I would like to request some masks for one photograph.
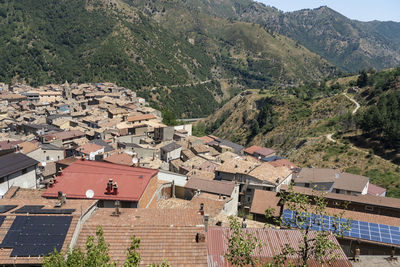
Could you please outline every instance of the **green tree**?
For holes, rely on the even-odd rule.
[[[165,109],[162,113],[163,120],[161,121],[165,124],[169,126],[174,126],[178,125],[178,123],[177,121],[174,113],[170,111],[166,110]]]
[[[279,266],[285,264],[291,256],[295,256],[298,260],[297,266],[307,266],[307,262],[313,257],[319,263],[329,265],[337,259],[340,247],[333,241],[332,237],[342,237],[344,232],[350,230],[350,219],[343,221],[345,210],[334,215],[328,215],[327,208],[327,201],[325,197],[326,193],[320,192],[316,193],[311,196],[301,194],[294,191],[293,186],[290,186],[287,192],[281,192],[281,198],[286,209],[293,211],[293,218],[285,219],[275,219],[275,221],[281,225],[298,229],[301,234],[301,241],[296,249],[287,245],[282,248],[282,253],[274,257],[274,265]],[[324,216],[333,216],[333,223],[329,226],[324,220]],[[311,233],[311,226],[317,225],[322,229],[314,234]],[[266,210],[266,218],[271,221],[271,210]],[[346,208],[345,204],[342,208]],[[332,231],[330,227],[334,227]]]
[[[242,266],[249,265],[254,266],[259,262],[254,256],[256,249],[261,247],[262,244],[253,234],[245,232],[242,228],[238,220],[235,217],[231,216],[227,219],[229,219],[230,227],[230,232],[228,238],[228,251],[225,255],[227,261],[233,265],[238,266]]]
[[[365,70],[362,70],[357,80],[357,86],[362,87],[366,86],[368,82],[368,76]]]
[[[132,241],[130,246],[128,249],[127,254],[127,258],[124,264],[124,267],[133,267],[138,266],[141,260],[141,257],[138,251],[140,244],[140,239],[135,237],[136,236],[132,236],[131,239]]]

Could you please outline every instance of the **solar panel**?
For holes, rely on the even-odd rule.
[[[7,248],[13,248],[11,255],[12,257],[17,256],[17,257],[38,256],[47,255],[55,250],[60,251],[62,247],[72,219],[72,216],[17,216],[9,230],[4,238],[0,247]]]
[[[3,213],[8,212],[8,211],[13,209],[17,207],[17,205],[0,205],[0,213]]]
[[[392,226],[355,220],[350,220],[350,231],[343,231],[343,235],[346,236],[380,242],[384,243],[400,245],[400,228],[396,226]],[[312,214],[309,218],[304,218],[305,222],[303,228],[309,227],[313,230],[320,231],[324,230],[333,231],[335,230],[334,223],[339,227],[348,221],[345,219],[341,219],[339,223],[335,217],[329,216],[324,216],[323,221],[316,215]],[[289,210],[284,210],[282,218],[283,224],[287,226],[294,227],[299,226],[295,223],[296,217],[296,212]]]
[[[43,209],[44,205],[26,205],[22,207],[13,212],[19,214],[64,214],[71,214],[76,210],[74,209]]]

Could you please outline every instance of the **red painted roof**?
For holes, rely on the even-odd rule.
[[[368,187],[368,191],[367,194],[368,194],[376,196],[380,196],[387,191],[386,190],[386,189],[373,184],[369,183]]]
[[[266,157],[276,152],[275,151],[275,150],[268,148],[262,147],[258,149],[253,152],[254,153],[256,153],[265,157]]]
[[[48,188],[43,195],[43,197],[57,197],[59,190],[66,194],[67,198],[73,198],[86,199],[86,191],[90,189],[94,191],[94,199],[131,201],[138,201],[146,188],[151,178],[158,174],[158,170],[136,167],[131,167],[109,163],[83,160],[78,160],[73,163],[63,171],[61,176],[57,177],[57,182],[52,188]],[[113,178],[113,181],[118,184],[118,195],[110,195],[106,194],[106,188],[109,178]]]

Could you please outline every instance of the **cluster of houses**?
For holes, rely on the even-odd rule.
[[[87,237],[95,234],[97,226],[102,226],[106,242],[110,244],[110,257],[119,267],[123,265],[132,234],[141,238],[142,266],[167,260],[172,266],[182,265],[199,266],[228,266],[225,256],[227,246],[228,216],[235,216],[243,222],[244,231],[255,233],[264,244],[257,257],[267,263],[287,244],[295,246],[301,241],[301,233],[295,229],[266,226],[265,210],[272,209],[276,218],[282,217],[287,210],[282,198],[292,184],[296,192],[313,197],[316,191],[325,191],[330,215],[340,211],[339,203],[346,203],[348,217],[367,223],[400,228],[400,199],[385,197],[386,190],[370,183],[367,177],[345,173],[335,169],[300,168],[272,149],[258,146],[245,147],[212,135],[197,137],[191,135],[191,125],[168,126],[162,123],[161,112],[147,106],[145,100],[129,90],[110,83],[88,84],[64,84],[34,88],[19,84],[11,86],[0,84],[0,248],[0,265],[40,265],[44,256],[56,248],[65,252],[76,247],[84,248]],[[399,253],[400,244],[394,235],[387,240],[381,236],[379,240],[361,234],[357,237],[346,236],[332,240],[341,246],[334,266],[351,266],[349,259],[355,254],[385,256]],[[57,241],[40,238],[38,242],[12,236],[19,226],[31,236],[57,232]],[[42,220],[45,215],[50,228],[57,224],[50,221],[62,220],[61,232],[24,226]],[[13,238],[18,239],[13,243],[8,241]]]

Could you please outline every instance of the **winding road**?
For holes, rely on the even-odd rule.
[[[350,97],[345,93],[342,94],[357,106],[355,108],[352,112],[352,115],[356,114],[356,113],[360,107],[360,105],[357,101]],[[338,142],[332,138],[333,133],[329,133],[331,134],[327,134],[326,137],[330,142],[336,142],[334,143]],[[355,148],[359,150],[361,149]]]

